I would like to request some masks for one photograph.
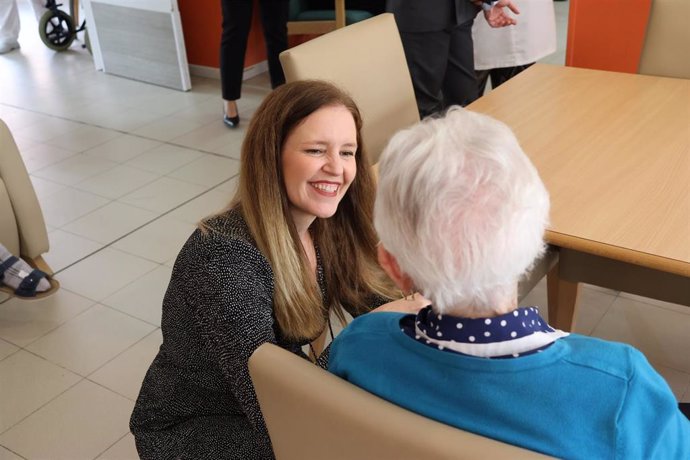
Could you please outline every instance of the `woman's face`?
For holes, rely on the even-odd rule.
[[[327,218],[334,215],[340,202],[356,175],[356,164],[357,136],[355,123],[352,115],[346,107],[338,105],[324,107],[316,111],[303,120],[288,136],[282,149],[282,162],[283,174],[292,216],[298,231],[306,230],[316,217]]]

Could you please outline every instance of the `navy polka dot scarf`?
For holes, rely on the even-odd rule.
[[[429,306],[419,311],[416,316],[408,315],[401,320],[401,329],[407,335],[424,344],[441,350],[478,357],[498,359],[514,358],[540,352],[568,333],[550,327],[541,317],[537,307],[519,308],[506,314],[491,318],[465,318],[436,314]]]

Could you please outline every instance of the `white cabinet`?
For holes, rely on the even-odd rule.
[[[180,16],[176,0],[83,0],[87,26],[96,68],[112,74],[185,91],[191,89],[191,83]]]

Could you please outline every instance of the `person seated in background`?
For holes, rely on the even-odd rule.
[[[651,366],[641,352],[630,346],[553,329],[540,315],[537,306],[517,307],[517,282],[544,250],[543,236],[548,219],[549,196],[537,172],[506,125],[490,117],[454,107],[442,118],[431,118],[396,134],[381,154],[374,222],[380,237],[379,262],[403,292],[418,291],[432,303],[417,314],[375,313],[355,319],[332,343],[329,371],[383,398],[419,414],[477,434],[561,458],[690,459],[690,422],[681,412],[668,384]]]

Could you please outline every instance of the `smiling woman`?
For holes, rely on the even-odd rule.
[[[298,232],[301,236],[308,233],[308,228],[316,217],[327,218],[335,214],[340,201],[347,191],[356,174],[357,131],[353,117],[346,107],[340,105],[321,108],[305,119],[287,138],[282,154],[282,163],[285,185],[290,205],[290,211]]]
[[[163,305],[163,343],[145,378],[130,422],[140,456],[145,459],[191,458],[228,459],[271,459],[273,452],[247,368],[248,358],[262,344],[269,341],[306,358],[301,349],[329,329],[330,312],[342,318],[345,310],[355,317],[376,308],[417,311],[422,302],[399,301],[386,304],[397,292],[376,262],[377,237],[372,224],[374,183],[360,136],[362,122],[358,109],[349,96],[328,82],[304,81],[282,85],[266,98],[251,121],[242,148],[242,161],[238,191],[228,208],[205,219],[185,244],[176,261]],[[320,366],[327,366],[328,349],[315,359]]]

